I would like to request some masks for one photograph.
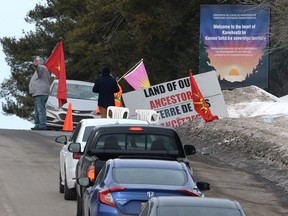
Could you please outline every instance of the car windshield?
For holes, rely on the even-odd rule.
[[[225,208],[209,207],[185,206],[182,205],[178,207],[174,206],[166,206],[158,207],[158,214],[156,215],[163,216],[176,216],[174,215],[181,216],[191,216],[191,212],[193,212],[193,215],[202,216],[241,216],[241,212],[237,209]]]
[[[122,184],[145,184],[162,185],[166,185],[181,186],[185,185],[187,181],[187,177],[185,171],[183,170],[170,169],[152,168],[140,168],[136,167],[138,168],[114,168],[113,171],[113,178],[115,182]]]
[[[73,84],[67,83],[67,97],[73,99],[77,99],[90,100],[97,101],[98,99],[98,94],[92,92],[92,87],[94,86],[79,84]],[[56,96],[57,95],[58,83],[54,83],[54,85],[52,86],[50,95],[52,96]]]

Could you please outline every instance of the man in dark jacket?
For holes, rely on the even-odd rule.
[[[102,71],[102,75],[98,78],[97,78],[93,87],[92,91],[99,94],[98,100],[98,104],[100,111],[101,118],[106,118],[107,116],[107,110],[108,106],[115,106],[114,96],[114,92],[115,93],[119,92],[119,88],[117,82],[110,74],[110,69],[106,66]]]

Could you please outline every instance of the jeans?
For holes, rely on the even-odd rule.
[[[48,99],[48,95],[39,95],[34,97],[34,110],[35,124],[35,128],[46,128],[46,104]]]

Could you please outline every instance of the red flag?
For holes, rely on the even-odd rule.
[[[189,70],[190,74],[190,82],[192,93],[192,98],[194,106],[195,111],[206,121],[204,122],[209,122],[215,120],[215,119],[219,119],[218,116],[214,116],[211,112],[208,105],[207,104],[192,74],[192,70],[191,69]]]
[[[66,76],[66,71],[64,55],[62,40],[60,40],[55,47],[52,52],[52,53],[48,59],[45,64],[50,71],[58,78],[58,83],[57,96],[58,100],[59,108],[63,106],[67,101],[67,95]]]

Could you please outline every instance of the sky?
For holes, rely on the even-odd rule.
[[[27,32],[31,30],[34,31],[35,27],[34,25],[26,23],[24,20],[28,11],[34,9],[35,5],[38,3],[44,4],[47,1],[41,0],[10,0],[8,1],[2,1],[0,9],[0,38],[7,37],[14,37],[18,39],[24,37],[23,31]],[[11,116],[4,116],[2,110],[2,106],[0,106],[0,129],[29,129],[33,127],[33,123],[27,121],[20,118],[15,115]],[[11,74],[10,69],[5,60],[5,56],[2,46],[0,46],[0,83],[2,83],[5,78],[9,78]]]

